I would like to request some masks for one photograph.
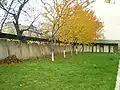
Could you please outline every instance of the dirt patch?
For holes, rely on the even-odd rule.
[[[22,61],[18,59],[15,55],[10,55],[12,56],[9,56],[4,59],[0,60],[0,64],[8,64],[17,63],[21,63]]]

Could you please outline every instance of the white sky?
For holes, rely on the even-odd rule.
[[[104,0],[96,0],[96,1],[93,5],[93,10],[94,10],[96,15],[103,21],[105,26],[104,29],[104,33],[105,39],[120,40],[120,0],[116,0],[116,3],[114,4],[110,4],[104,3]]]
[[[105,25],[104,30],[104,35],[105,39],[120,40],[120,0],[112,0],[111,1],[111,3],[114,3],[114,1],[116,2],[115,3],[115,4],[109,4],[105,3],[105,0],[96,0],[96,2],[92,5],[93,7],[93,11],[94,9],[95,13],[98,17],[99,18],[104,22],[104,27]],[[41,8],[42,3],[41,5],[39,1],[41,0],[37,0]],[[34,4],[36,8],[36,6],[38,5]]]
[[[105,0],[96,0],[96,2],[91,6],[93,6],[92,8],[95,12],[95,13],[104,23],[104,27],[105,25],[104,29],[104,33],[105,39],[120,40],[120,0],[115,0],[116,1],[115,4],[108,4],[103,1]],[[34,6],[36,9],[41,11],[42,13],[41,9],[42,3],[41,5],[40,0],[30,0],[30,5]],[[40,19],[42,20],[40,20],[42,23],[43,19],[42,16]],[[112,0],[113,3],[115,1],[113,0]],[[24,20],[23,22],[25,23]]]

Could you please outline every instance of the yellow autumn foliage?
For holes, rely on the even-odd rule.
[[[69,17],[69,19],[67,19],[66,23],[64,23],[64,24],[57,33],[56,36],[59,40],[64,42],[65,41],[70,42],[74,42],[87,44],[88,43],[93,42],[101,37],[101,32],[103,27],[103,23],[99,21],[101,20],[97,19],[97,17],[95,16],[93,11],[89,11],[85,8],[84,8],[79,4],[75,4],[74,6],[69,8],[68,13],[67,11],[65,12],[64,13],[61,19],[60,18],[60,23],[63,23],[63,22],[66,17],[67,14]]]

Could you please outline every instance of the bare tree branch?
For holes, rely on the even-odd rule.
[[[21,30],[22,32],[27,31],[29,31],[40,34],[41,36],[41,32],[37,30],[31,29],[33,26],[33,24],[36,20],[41,14],[40,12],[34,19],[31,23],[27,29],[23,29]]]
[[[5,14],[2,20],[3,20],[1,24],[0,32],[1,32],[4,24],[8,16],[8,12],[9,12],[14,1],[15,0],[12,0],[9,6],[7,14],[5,11]],[[1,2],[0,4],[1,6]],[[2,6],[3,6],[3,5],[2,4]]]
[[[5,10],[8,14],[14,15],[14,14],[8,11],[0,1],[0,3],[1,9]],[[13,0],[13,1],[14,1],[15,0]]]
[[[20,15],[20,14],[24,6],[29,0],[24,0],[24,2],[20,5],[17,15],[18,20]]]
[[[38,30],[37,29],[37,28],[33,26],[33,24],[36,20],[37,22],[38,17],[42,14],[40,13],[37,14],[39,15],[35,15],[34,19],[33,19],[27,29],[21,29],[20,26],[19,22],[20,20],[19,21],[21,13],[23,16],[23,13],[29,16],[29,19],[31,17],[32,18],[27,11],[26,9],[26,11],[23,9],[24,7],[30,0],[12,0],[12,1],[9,6],[6,7],[8,8],[5,7],[3,3],[0,2],[0,8],[5,11],[4,19],[1,21],[3,21],[1,26],[3,27],[4,22],[5,24],[6,18],[7,20],[9,16],[12,16],[13,18],[13,24],[17,33],[17,35],[22,36],[22,33],[25,31],[30,31],[41,35],[42,33]],[[32,15],[35,13],[30,14]]]

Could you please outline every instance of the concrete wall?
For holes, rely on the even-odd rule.
[[[8,47],[7,40],[0,40],[0,59],[2,59],[6,57],[7,55],[8,57],[8,51],[9,53]]]
[[[5,58],[11,55],[15,55],[18,57],[16,58],[23,59],[37,58],[42,57],[48,55],[52,54],[51,53],[50,45],[45,43],[36,42],[32,43],[23,43],[19,41],[15,41],[11,40],[0,39],[0,60]],[[59,45],[54,45],[54,47],[55,55],[63,53],[64,47]],[[68,45],[66,47],[66,52],[70,52],[71,51],[71,47],[72,46]]]
[[[19,41],[8,40],[4,39],[0,39],[0,60],[5,58],[10,55],[15,55],[18,57],[16,58],[23,59],[37,58],[42,57],[48,55],[52,54],[51,53],[50,44],[46,43],[42,42],[44,43],[37,42],[31,43],[23,43]],[[90,46],[84,45],[84,52],[114,52],[115,50],[114,51],[115,46],[103,45],[102,46],[100,45]],[[64,46],[60,46],[59,44],[55,44],[54,47],[55,55],[63,55]],[[71,52],[72,46],[70,45],[66,45],[66,52]],[[82,45],[78,45],[77,48],[78,48],[78,52],[82,52],[83,49],[81,48],[83,48]],[[120,44],[118,44],[118,50],[120,50]],[[74,52],[76,49],[75,50],[76,46],[74,46],[74,47]]]

